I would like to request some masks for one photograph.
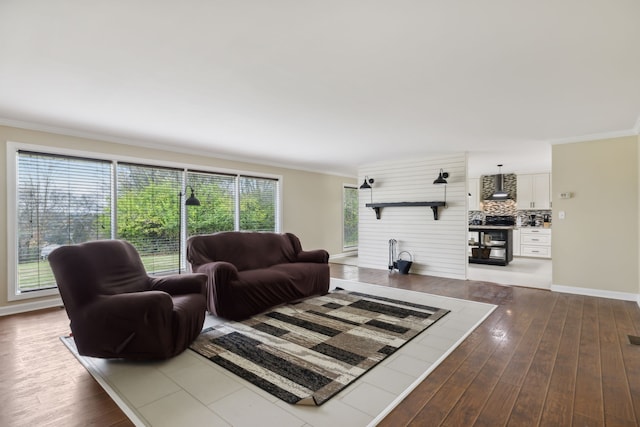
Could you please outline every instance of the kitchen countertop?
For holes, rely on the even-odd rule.
[[[479,230],[486,229],[491,229],[508,230],[512,230],[516,228],[515,226],[503,226],[483,225],[469,225],[469,229],[481,229]]]
[[[469,229],[505,229],[520,230],[524,229],[526,230],[530,229],[534,229],[545,230],[543,229],[551,230],[551,227],[535,226],[504,226],[482,225],[474,225],[468,224]]]

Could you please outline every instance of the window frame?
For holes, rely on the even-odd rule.
[[[342,217],[341,215],[342,221],[342,243],[343,253],[357,253],[359,248],[358,244],[351,246],[346,246],[345,229],[345,212],[344,208],[346,199],[346,189],[352,189],[358,191],[358,186],[355,184],[343,184],[342,187]]]
[[[117,197],[117,169],[118,163],[134,163],[147,166],[180,169],[186,178],[188,171],[219,174],[235,175],[237,187],[239,176],[251,176],[276,180],[276,209],[275,224],[276,232],[282,232],[282,199],[284,180],[282,175],[263,173],[254,171],[223,168],[196,164],[168,161],[107,153],[98,151],[80,150],[54,146],[12,141],[6,141],[6,165],[7,199],[6,215],[7,221],[7,295],[8,301],[30,300],[42,297],[59,296],[59,292],[57,287],[41,290],[25,292],[20,292],[18,285],[18,266],[17,262],[18,240],[17,226],[18,222],[18,211],[17,207],[18,193],[18,151],[29,151],[46,155],[55,155],[86,158],[111,162],[113,166],[112,171],[112,222],[111,239],[115,238],[117,223],[116,207]],[[239,204],[237,196],[234,228],[238,231],[239,223]],[[183,232],[186,236],[186,227],[182,223]]]

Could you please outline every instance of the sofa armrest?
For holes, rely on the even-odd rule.
[[[198,273],[204,273],[207,277],[206,295],[208,312],[218,315],[222,315],[219,306],[220,301],[232,298],[233,290],[229,283],[238,280],[238,270],[232,263],[220,261],[203,264],[196,268]]]
[[[206,295],[206,284],[207,278],[206,274],[192,273],[194,274],[185,274],[160,277],[150,277],[151,283],[151,289],[165,292],[171,295],[175,295],[195,293],[199,294]]]
[[[238,279],[238,271],[236,267],[232,264],[228,262],[219,261],[207,263],[202,265],[197,268],[197,272],[204,274],[209,278],[209,284],[212,278],[218,283],[222,283]]]
[[[318,250],[302,251],[298,252],[296,262],[301,262],[322,263],[328,263],[329,255],[327,251],[323,249],[316,249]]]
[[[112,295],[102,295],[96,298],[96,300],[83,308],[84,313],[89,313],[89,317],[96,318],[102,318],[111,317],[119,319],[118,321],[140,321],[144,318],[161,316],[167,313],[170,319],[173,303],[171,297],[168,293],[160,291],[144,291],[138,292],[124,293]]]

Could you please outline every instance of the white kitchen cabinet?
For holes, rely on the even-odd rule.
[[[538,210],[551,208],[550,197],[550,174],[547,173],[543,174],[526,174],[517,176],[517,209],[534,209]]]
[[[551,252],[550,247],[523,246],[521,248],[521,256],[531,257],[546,258],[551,258]]]
[[[530,228],[520,228],[520,256],[524,256],[546,258],[551,258],[551,229],[539,228]]]
[[[481,210],[480,203],[480,199],[481,195],[480,194],[481,190],[480,185],[480,178],[469,178],[468,181],[469,205],[468,211],[477,211]]]
[[[520,229],[517,228],[513,230],[513,256],[520,256],[521,254],[521,236]]]

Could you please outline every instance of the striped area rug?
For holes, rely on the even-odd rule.
[[[329,294],[282,306],[242,322],[229,322],[204,330],[191,346],[192,350],[288,403],[306,405],[321,405],[449,312],[449,310],[355,292],[349,292],[338,288]]]

